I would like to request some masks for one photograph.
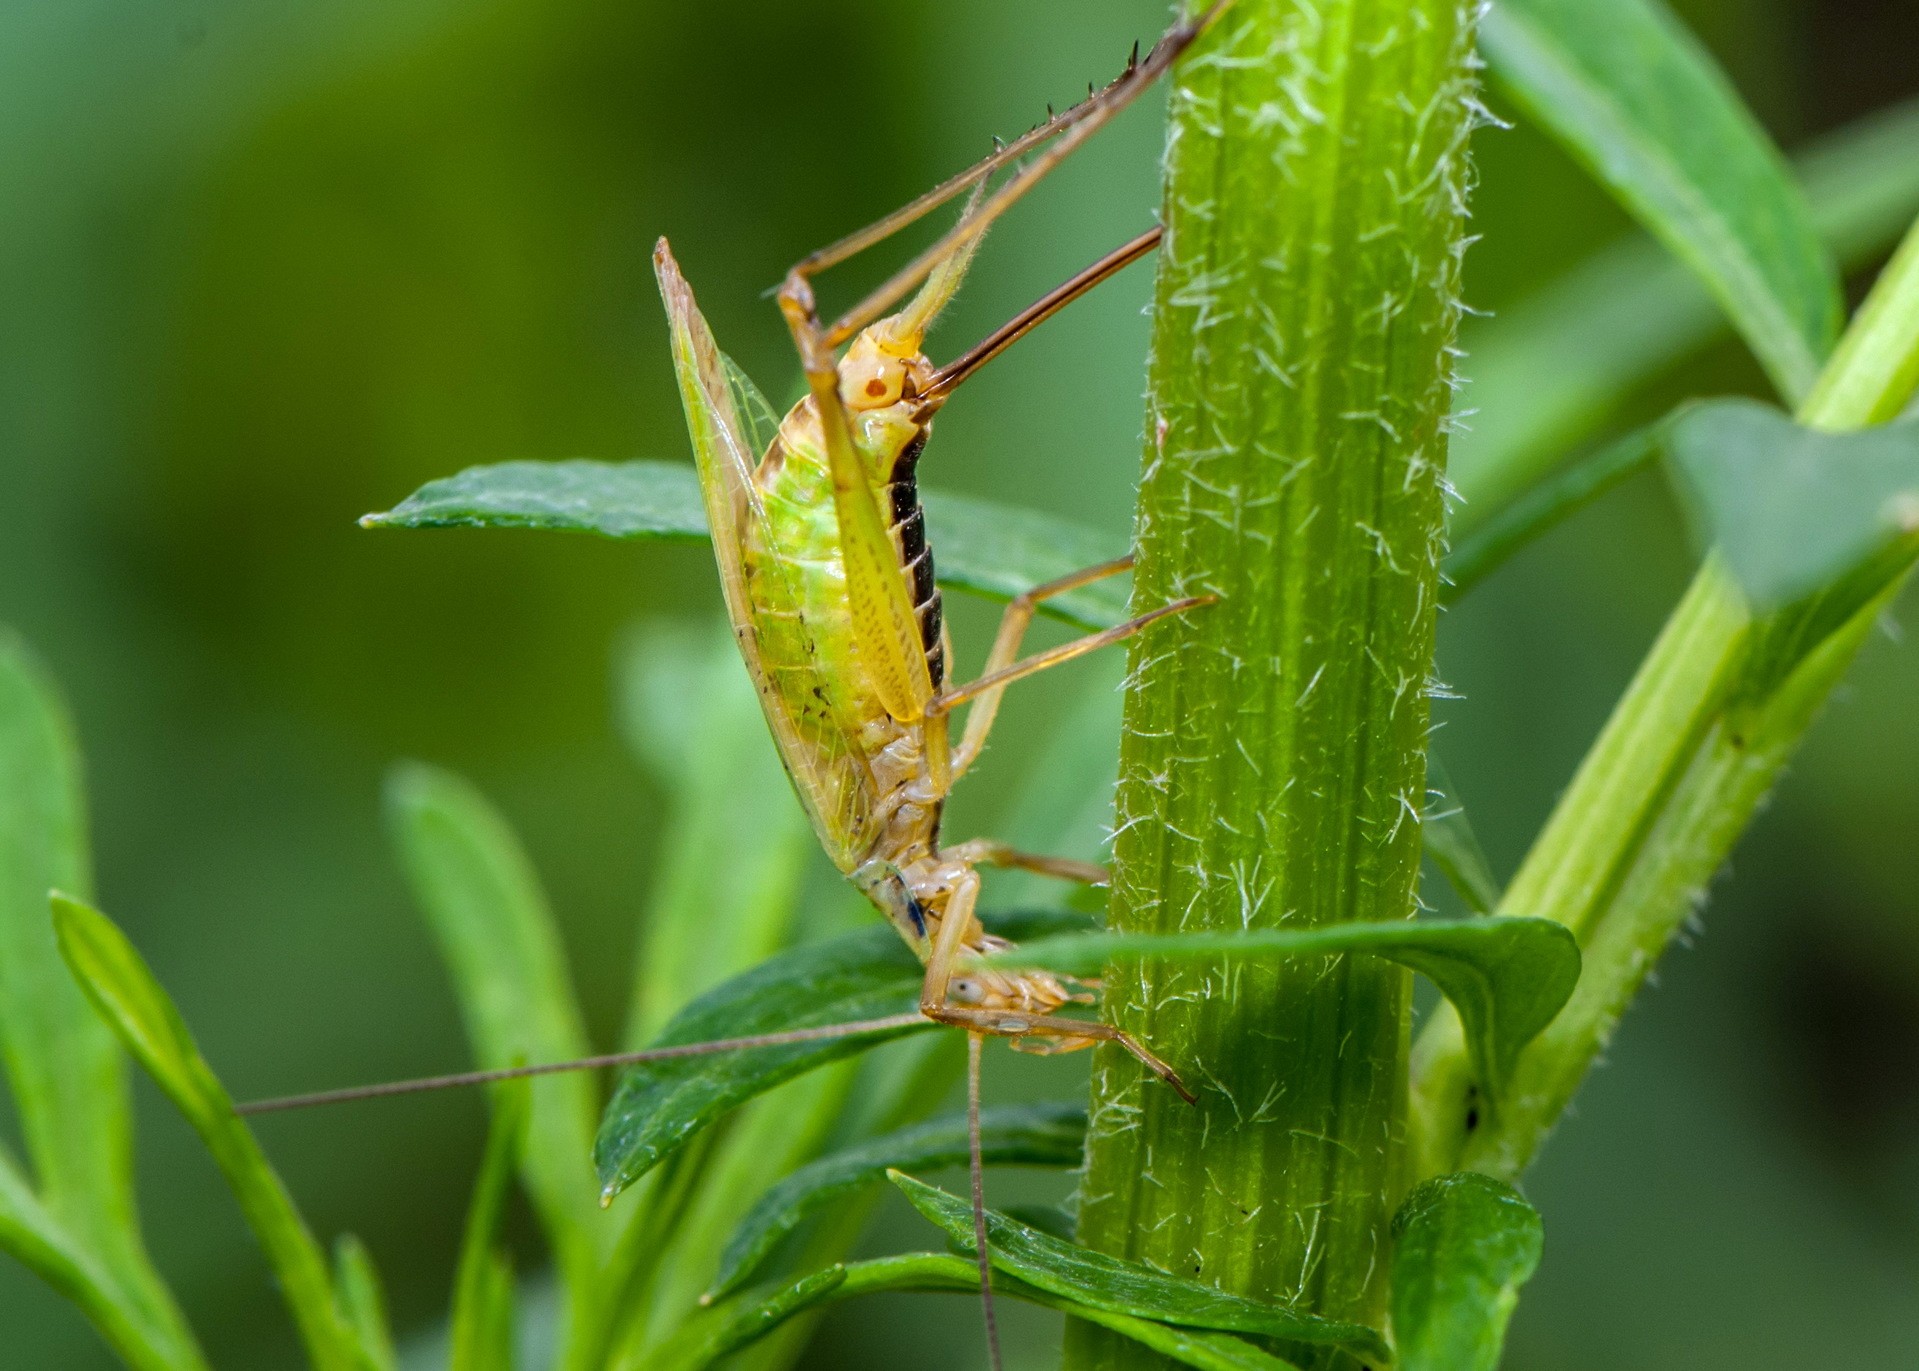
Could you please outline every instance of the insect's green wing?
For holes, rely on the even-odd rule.
[[[779,753],[823,848],[846,871],[864,857],[865,832],[870,822],[870,772],[848,738],[821,715],[793,707],[793,697],[807,697],[806,682],[776,682],[763,664],[759,638],[760,609],[749,590],[744,560],[745,530],[767,518],[753,478],[759,454],[778,430],[778,418],[750,380],[721,353],[664,238],[654,252],[656,274],[669,319],[674,362],[693,447],[725,603],[743,658],[755,685]]]

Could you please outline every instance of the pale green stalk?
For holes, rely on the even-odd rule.
[[[1127,931],[1233,930],[1411,917],[1418,861],[1445,443],[1472,87],[1468,6],[1447,0],[1241,0],[1174,77],[1134,609],[1210,592],[1220,603],[1143,634],[1132,652],[1119,796],[1113,924]],[[1119,1052],[1100,1053],[1078,1230],[1083,1243],[1237,1291],[1302,1302],[1324,1316],[1383,1323],[1388,1219],[1402,1183],[1408,976],[1379,960],[1353,958],[1218,968],[1137,967],[1107,981],[1107,1012],[1186,1072],[1201,1101],[1190,1107]],[[1065,1359],[1072,1368],[1162,1366],[1162,1357],[1108,1330],[1073,1324]],[[1301,1365],[1350,1364],[1324,1349],[1296,1349]]]
[[[1515,1179],[1530,1162],[1665,947],[1703,900],[1706,888],[1905,578],[1903,567],[1866,606],[1781,675],[1774,654],[1755,649],[1785,636],[1785,623],[1756,622],[1722,562],[1710,555],[1515,876],[1499,912],[1556,917],[1579,933],[1587,958],[1579,989],[1559,1018],[1521,1057],[1506,1108],[1496,1119],[1479,1106],[1456,1016],[1443,1006],[1420,1036],[1413,1064],[1415,1148],[1422,1177],[1465,1167]],[[1828,432],[1860,428],[1898,415],[1919,382],[1919,226],[1915,226],[1861,309],[1796,417]]]

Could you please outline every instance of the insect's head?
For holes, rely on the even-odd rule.
[[[936,371],[922,351],[926,334],[960,286],[980,239],[976,235],[935,266],[914,298],[903,309],[872,324],[856,336],[839,364],[842,402],[854,413],[869,412],[916,400],[927,393]],[[931,416],[924,406],[915,406],[916,420]]]
[[[839,365],[840,391],[843,403],[851,413],[858,414],[884,409],[917,398],[930,382],[934,368],[919,348],[918,338],[897,338],[889,328],[894,319],[887,319],[865,329],[855,338]]]

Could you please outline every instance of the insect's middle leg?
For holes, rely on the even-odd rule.
[[[1065,858],[1028,853],[991,839],[974,839],[942,848],[942,855],[971,864],[975,863],[1024,870],[1086,885],[1103,886],[1110,882],[1110,873],[1101,865]]]
[[[1216,602],[1216,596],[1198,596],[1177,600],[1105,630],[1075,640],[1023,660],[1011,660],[1032,617],[1034,604],[1015,601],[1008,609],[984,673],[974,681],[939,694],[929,705],[928,714],[944,714],[968,700],[976,701],[954,762],[956,775],[964,771],[977,756],[992,725],[1005,688],[1011,683],[1121,641],[1163,617]],[[1036,600],[1042,591],[1052,595],[1126,568],[1132,561],[1127,557],[1038,589],[1022,599]]]
[[[982,673],[983,679],[1004,671],[1015,663],[1025,635],[1041,602],[1130,569],[1134,561],[1130,555],[1067,575],[1024,592],[1008,602]],[[967,719],[966,727],[952,763],[955,778],[963,774],[980,753],[996,719],[1004,688],[1002,684],[979,693]]]

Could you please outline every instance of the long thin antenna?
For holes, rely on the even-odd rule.
[[[260,1100],[235,1105],[236,1114],[251,1115],[466,1086],[573,1071],[641,1064],[730,1051],[773,1047],[894,1030],[931,1024],[922,1014],[915,1012],[879,1018],[745,1037],[663,1047],[551,1063],[459,1073]]]
[[[983,1311],[991,1371],[1003,1371],[1003,1367],[992,1284],[984,1198],[982,1149],[980,1124],[981,1062],[984,1038],[979,1033],[968,1033],[968,1113],[969,1163],[975,1240]]]
[[[1152,251],[1161,241],[1162,229],[1156,226],[1110,252],[1012,318],[958,358],[938,370],[922,394],[921,410],[923,414],[943,403],[950,393],[979,369],[1041,323],[1113,275]]]

